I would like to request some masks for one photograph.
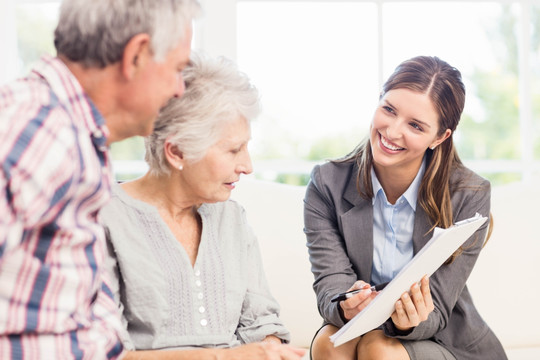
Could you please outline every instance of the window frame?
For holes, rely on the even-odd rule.
[[[521,143],[521,159],[510,160],[502,159],[498,160],[484,159],[480,160],[472,159],[463,159],[466,165],[479,172],[486,173],[505,173],[510,172],[520,174],[523,182],[531,182],[540,175],[540,161],[534,159],[533,122],[531,76],[531,65],[532,59],[530,46],[531,42],[531,19],[530,15],[533,4],[540,4],[539,0],[468,0],[467,2],[511,4],[517,4],[520,9],[518,40],[518,56],[519,60],[518,73],[519,88],[518,95],[520,105],[519,120]],[[204,9],[211,9],[218,4],[220,8],[227,9],[226,13],[232,15],[228,17],[215,18],[208,13],[216,14],[207,10],[207,24],[201,29],[205,40],[200,44],[205,51],[215,55],[219,54],[224,55],[236,60],[237,19],[235,10],[238,3],[245,2],[289,2],[289,0],[201,0]],[[378,67],[377,71],[380,87],[383,83],[383,70],[384,58],[383,43],[384,39],[382,26],[383,22],[383,6],[388,3],[411,2],[411,0],[332,0],[332,2],[358,2],[373,3],[377,6],[378,26]],[[261,161],[256,164],[260,171],[272,170],[277,172],[279,168],[275,161]],[[301,170],[311,167],[310,161],[297,165]],[[294,2],[329,2],[329,0],[294,0]],[[460,3],[464,0],[446,0],[441,2],[449,3],[453,2]],[[429,2],[433,4],[433,0],[414,0],[414,2]],[[214,20],[219,26],[210,26]],[[288,163],[287,168],[292,168]]]
[[[533,60],[530,46],[531,42],[531,11],[533,5],[540,5],[540,0],[470,0],[467,2],[485,2],[507,4],[516,4],[520,10],[518,38],[518,79],[519,83],[518,98],[521,105],[519,111],[519,122],[521,141],[521,158],[513,160],[487,160],[464,159],[465,163],[476,171],[486,173],[503,173],[510,172],[520,174],[523,182],[531,182],[540,176],[540,160],[534,160],[533,118],[532,107],[532,91],[531,84],[532,70],[530,65]],[[197,48],[211,55],[223,55],[232,59],[237,60],[237,4],[243,2],[286,2],[290,0],[199,0],[203,8],[203,17],[195,22],[194,42]],[[9,76],[17,70],[16,66],[18,57],[15,24],[15,4],[61,3],[61,0],[7,0],[0,3],[0,47],[8,50],[3,60],[6,66],[0,72],[0,84],[10,80]],[[333,2],[360,2],[373,3],[377,6],[378,26],[378,67],[377,71],[379,84],[383,84],[383,71],[384,57],[383,46],[384,36],[382,27],[383,21],[383,6],[388,3],[405,2],[412,2],[409,0],[333,0]],[[292,167],[287,161],[257,161],[257,170],[261,172],[268,171],[279,171],[280,163],[286,168],[308,169],[314,164],[307,161]],[[129,172],[135,162],[126,162],[118,161],[120,170]],[[330,0],[294,0],[294,2],[327,2]],[[139,164],[133,166],[139,171],[145,167]],[[445,0],[444,3],[453,2],[463,2],[463,0]],[[415,0],[414,2],[432,2],[434,0]]]

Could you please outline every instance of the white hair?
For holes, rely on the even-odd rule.
[[[201,10],[198,0],[63,0],[60,10],[59,20],[55,33],[55,46],[59,55],[63,55],[72,61],[79,62],[89,67],[104,67],[119,61],[128,42],[135,35],[145,33],[150,36],[152,50],[156,61],[162,61],[166,56],[186,35],[186,29],[199,14]]]
[[[191,62],[184,71],[184,77],[186,89],[182,97],[171,99],[161,111],[156,121],[153,133],[145,138],[146,152],[145,158],[152,174],[170,174],[169,166],[164,154],[164,147],[166,140],[175,145],[183,153],[184,159],[196,162],[202,158],[210,147],[219,141],[223,128],[231,121],[241,117],[249,121],[257,117],[260,112],[259,92],[252,84],[246,74],[239,71],[235,63],[224,57],[210,58],[201,54],[192,54]]]

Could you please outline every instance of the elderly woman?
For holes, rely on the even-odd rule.
[[[133,351],[127,355],[138,359],[149,358],[299,359],[303,352],[281,343],[289,342],[289,334],[278,317],[279,307],[270,293],[263,270],[257,241],[246,221],[244,210],[238,203],[228,199],[241,175],[251,173],[252,166],[247,147],[250,136],[250,122],[259,112],[258,92],[231,61],[194,56],[184,73],[186,89],[182,97],[170,101],[158,117],[153,134],[146,138],[146,159],[150,170],[141,178],[115,186],[110,204],[103,209],[100,215],[108,234],[111,257],[110,274],[113,278],[111,289],[117,299],[126,330],[123,340],[124,346]]]

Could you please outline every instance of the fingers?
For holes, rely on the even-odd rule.
[[[281,359],[284,360],[299,360],[305,354],[306,350],[289,346],[290,345],[281,345],[283,350],[281,355]]]
[[[421,289],[424,300],[426,306],[429,311],[430,312],[434,310],[434,306],[432,297],[429,284],[429,278],[426,276],[424,276],[421,281]]]
[[[411,327],[409,325],[408,327],[409,321],[409,319],[404,307],[402,300],[398,300],[395,305],[395,310],[393,314],[392,313],[391,318],[395,326],[400,330],[407,330]]]
[[[417,298],[414,293],[414,298],[409,295],[408,293],[404,293],[401,298],[403,305],[405,311],[409,321],[409,326],[412,327],[417,326],[420,322],[420,314],[421,310],[417,306],[422,307],[422,304],[419,304],[419,301],[423,301]],[[419,292],[419,289],[417,287],[416,292]]]
[[[403,294],[396,304],[394,313],[392,315],[392,319],[397,328],[401,330],[407,330],[418,325],[423,321],[427,320],[430,313],[434,310],[434,306],[429,286],[429,280],[426,275],[421,281],[421,285],[415,284],[411,285],[410,294],[407,292]]]
[[[427,276],[424,276],[421,281],[420,286],[418,284],[414,284],[411,289],[411,294],[416,310],[419,315],[420,321],[426,321],[430,313],[434,310],[434,306],[429,285],[429,280]]]
[[[272,343],[266,343],[265,345],[266,358],[273,360],[300,360],[305,353],[305,349],[296,348],[289,345],[280,344]]]
[[[361,280],[359,280],[355,282],[347,291],[356,290],[358,290],[370,287],[371,286],[367,283]]]
[[[368,287],[344,301],[341,301],[339,305],[342,308],[345,318],[350,320],[367,306],[376,295],[376,292],[372,292],[370,288]]]

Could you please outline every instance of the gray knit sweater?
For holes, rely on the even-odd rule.
[[[289,335],[278,316],[280,307],[270,293],[263,270],[257,241],[247,222],[243,208],[233,200],[214,204],[203,204],[198,211],[202,219],[203,229],[196,263],[193,267],[183,247],[172,234],[155,207],[131,197],[115,184],[111,201],[100,213],[100,218],[108,230],[108,244],[111,257],[107,267],[110,276],[113,280],[110,286],[118,303],[127,332],[123,336],[124,346],[129,350],[205,347],[229,347],[261,340],[271,334],[289,342]]]

